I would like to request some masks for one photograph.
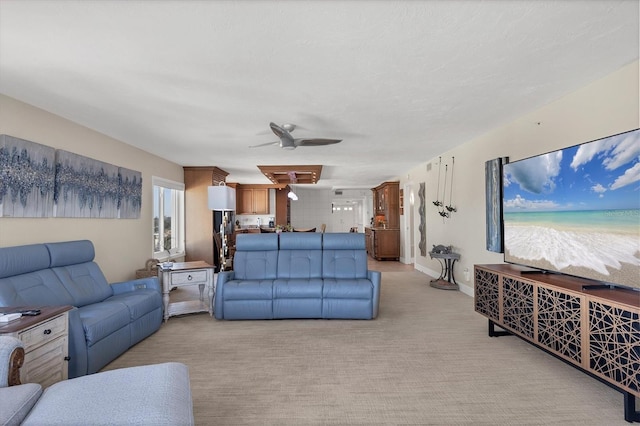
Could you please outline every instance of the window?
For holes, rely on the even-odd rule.
[[[154,258],[161,260],[184,256],[185,249],[184,204],[184,184],[163,179],[154,176],[152,177],[153,193],[153,217],[152,228]]]

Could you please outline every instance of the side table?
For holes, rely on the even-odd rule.
[[[190,313],[207,312],[211,315],[213,315],[211,303],[214,289],[214,267],[202,261],[173,263],[170,267],[166,268],[159,264],[159,276],[161,283],[163,295],[164,313],[164,320],[165,322],[172,316]],[[177,287],[193,286],[198,284],[199,290],[199,299],[177,302],[170,302],[170,292],[172,288]],[[206,287],[208,289],[206,299],[204,291]]]
[[[436,252],[429,252],[430,257],[438,260],[441,264],[442,268],[440,276],[430,282],[430,286],[440,289],[451,290],[458,290],[459,287],[455,280],[453,273],[453,266],[456,260],[460,260],[460,254],[451,252],[442,253]]]
[[[6,313],[31,309],[40,309],[41,313],[35,316],[24,316],[11,322],[0,325],[0,335],[8,335],[17,338],[23,342],[25,351],[24,365],[20,370],[20,379],[22,383],[38,383],[44,388],[52,384],[68,378],[68,312],[73,306],[51,306],[39,307],[30,306],[26,307],[0,307],[0,312]]]

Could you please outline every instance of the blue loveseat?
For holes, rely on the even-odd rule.
[[[377,317],[380,297],[381,272],[368,270],[364,234],[352,233],[284,233],[280,234],[241,234],[237,236],[233,270],[219,273],[213,302],[215,318],[229,320],[252,319],[317,318],[332,319],[373,319]]]
[[[39,244],[0,248],[0,307],[71,305],[75,307],[69,313],[69,378],[95,373],[135,344],[157,331],[161,325],[163,308],[160,286],[157,278],[147,278],[112,284],[108,283],[98,265],[94,262],[95,250],[91,241],[82,240],[66,242]]]

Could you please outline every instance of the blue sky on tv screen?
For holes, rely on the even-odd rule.
[[[640,129],[507,164],[503,167],[504,212],[528,212],[631,209],[640,209]]]

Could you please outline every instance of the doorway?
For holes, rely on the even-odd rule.
[[[365,232],[360,219],[362,215],[362,202],[358,200],[342,200],[338,201],[334,200],[332,204],[332,212],[330,226],[330,232],[349,232],[353,227],[357,228],[358,232]]]

